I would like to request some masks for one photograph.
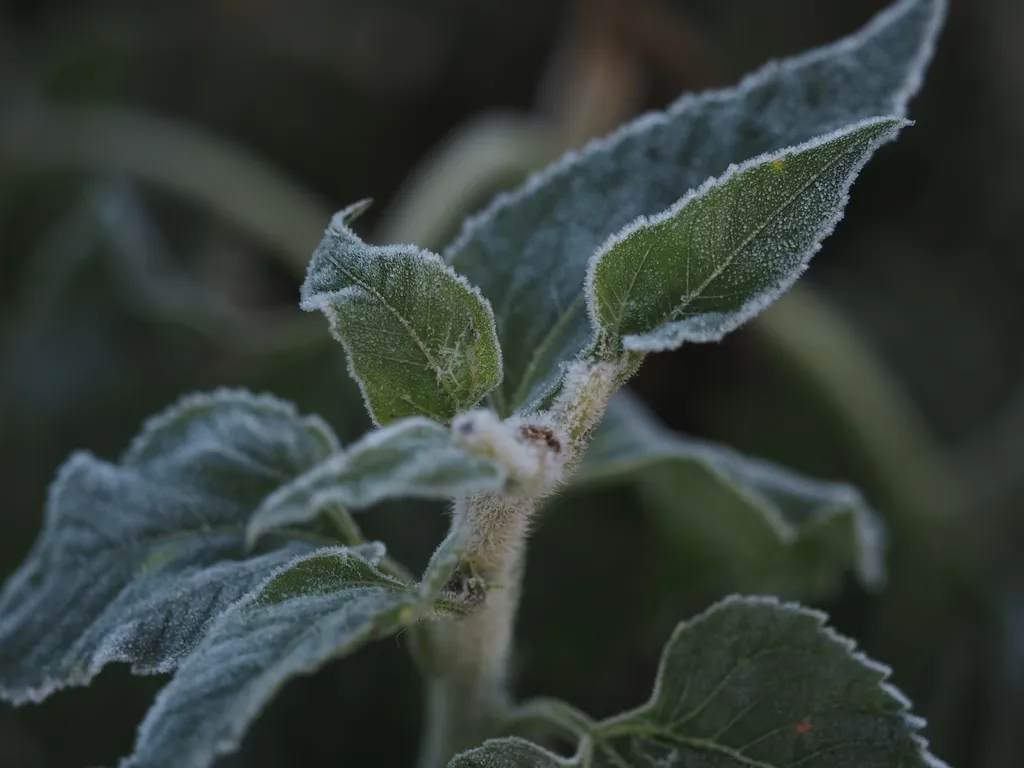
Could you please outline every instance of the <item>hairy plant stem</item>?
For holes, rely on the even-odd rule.
[[[481,604],[468,616],[443,621],[433,626],[431,670],[426,683],[426,718],[418,768],[443,768],[455,754],[479,744],[494,733],[508,707],[506,684],[508,663],[512,646],[514,623],[520,595],[525,544],[535,505],[535,500],[495,494],[484,494],[457,502],[452,519],[452,530],[468,530],[470,535],[463,561],[466,567],[460,578],[482,582],[486,590]]]
[[[443,621],[431,627],[429,652],[419,659],[427,677],[426,714],[418,768],[444,768],[455,754],[477,746],[507,725],[513,711],[506,684],[516,613],[520,597],[526,543],[537,504],[576,468],[613,395],[637,365],[583,359],[567,367],[561,389],[548,412],[508,420],[495,429],[493,422],[467,414],[467,419],[452,428],[471,444],[509,462],[510,484],[508,492],[482,494],[458,500],[452,514],[452,532],[467,535],[461,567],[446,588],[480,600],[467,616]],[[522,452],[525,444],[536,461],[530,470]]]

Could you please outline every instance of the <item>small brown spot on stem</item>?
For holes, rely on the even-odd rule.
[[[544,442],[550,450],[556,453],[561,452],[561,444],[551,428],[532,425],[521,426],[520,433],[524,439],[534,442]]]

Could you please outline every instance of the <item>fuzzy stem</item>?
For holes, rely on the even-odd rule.
[[[460,501],[455,507],[452,528],[465,528],[471,532],[464,559],[472,578],[483,580],[487,590],[483,602],[470,614],[462,618],[446,620],[433,627],[433,675],[427,682],[427,714],[418,768],[443,768],[454,754],[479,744],[494,733],[508,704],[505,686],[516,612],[520,595],[525,543],[535,503],[530,499],[487,494]]]
[[[506,682],[516,613],[521,590],[525,544],[538,500],[550,493],[579,462],[590,437],[627,372],[624,366],[601,361],[581,360],[568,367],[561,392],[548,414],[534,414],[535,420],[500,422],[486,412],[469,412],[453,423],[453,432],[469,450],[486,453],[507,464],[510,479],[509,492],[484,494],[458,501],[453,512],[452,529],[468,535],[461,571],[449,588],[460,589],[485,586],[480,602],[469,615],[435,624],[431,632],[431,659],[427,669],[427,714],[418,768],[443,768],[454,755],[497,734],[510,710]]]

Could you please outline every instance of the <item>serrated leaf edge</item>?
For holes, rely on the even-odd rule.
[[[870,658],[857,649],[856,641],[839,633],[827,624],[828,618],[827,613],[792,602],[786,602],[772,596],[746,596],[734,594],[726,597],[690,619],[679,622],[665,645],[659,663],[651,696],[643,705],[600,722],[595,731],[595,737],[600,737],[601,730],[621,724],[633,717],[642,717],[656,705],[661,692],[665,670],[671,649],[681,634],[696,627],[717,613],[735,605],[768,606],[783,612],[798,614],[812,619],[828,640],[841,647],[849,657],[871,672],[879,676],[879,686],[899,707],[898,715],[911,731],[910,736],[917,746],[921,757],[931,768],[950,768],[950,766],[929,752],[929,741],[916,732],[926,724],[924,719],[910,712],[911,702],[896,686],[889,682],[892,674],[891,668]]]
[[[132,440],[119,459],[119,464],[126,465],[135,463],[148,447],[155,435],[175,423],[189,418],[203,411],[211,410],[219,405],[228,404],[246,406],[269,414],[293,419],[314,434],[323,440],[329,454],[340,450],[340,444],[332,429],[323,419],[315,415],[302,415],[294,404],[280,399],[268,393],[254,393],[242,388],[218,388],[209,392],[196,392],[184,395],[163,410],[145,420],[140,430]]]
[[[919,90],[928,64],[933,57],[939,31],[947,12],[948,0],[900,0],[879,12],[857,31],[831,43],[785,59],[769,59],[758,69],[746,75],[734,86],[697,93],[685,93],[664,110],[653,110],[640,116],[607,135],[590,140],[581,149],[569,151],[553,163],[533,174],[517,189],[497,194],[487,207],[465,219],[458,235],[442,252],[441,257],[447,264],[472,235],[500,210],[513,205],[550,179],[585,161],[589,154],[615,146],[634,134],[644,132],[652,125],[668,123],[680,112],[691,109],[700,109],[704,104],[733,99],[758,87],[778,73],[795,70],[814,62],[832,57],[857,47],[863,39],[872,37],[907,13],[914,6],[927,1],[935,7],[917,58],[909,69],[904,87],[894,95],[889,115],[904,117],[910,101]]]
[[[653,110],[629,122],[605,136],[592,139],[578,150],[571,150],[543,169],[532,174],[517,189],[497,194],[488,205],[475,214],[465,218],[458,234],[441,252],[442,260],[449,265],[477,230],[481,229],[503,209],[513,206],[555,177],[568,172],[575,166],[586,161],[588,156],[599,151],[610,150],[623,141],[656,125],[671,122],[680,113],[691,109],[698,110],[707,104],[740,97],[781,73],[791,72],[814,62],[842,54],[859,46],[863,40],[877,36],[887,27],[895,24],[922,2],[932,5],[932,13],[916,56],[908,70],[903,87],[893,95],[888,114],[898,117],[905,116],[911,100],[921,87],[927,67],[933,57],[939,33],[947,14],[948,0],[899,0],[880,11],[855,32],[826,45],[783,59],[769,59],[758,69],[744,77],[734,86],[697,93],[685,93],[664,110]],[[536,409],[558,389],[566,368],[573,360],[559,363],[561,374],[553,378],[549,387],[532,400],[517,407],[515,413],[525,413]],[[590,349],[585,345],[577,357],[584,357]]]
[[[0,595],[9,590],[15,591],[39,572],[39,562],[47,532],[52,531],[55,524],[55,509],[56,499],[71,475],[83,462],[101,462],[96,456],[87,451],[75,451],[61,465],[47,490],[42,529],[23,561],[23,565],[0,585]],[[105,663],[99,664],[92,662],[87,666],[79,669],[76,674],[70,674],[60,679],[51,678],[32,688],[15,690],[8,687],[0,679],[0,700],[16,706],[28,703],[40,703],[54,693],[65,688],[85,686],[101,671]],[[30,608],[28,604],[15,607],[6,617],[17,618],[20,612]],[[31,570],[22,567],[30,562],[38,568]]]
[[[163,410],[145,420],[138,432],[115,463],[102,459],[89,450],[74,450],[58,468],[47,489],[41,529],[18,569],[0,584],[0,594],[17,589],[39,572],[40,562],[47,538],[55,534],[57,523],[57,502],[71,476],[85,466],[94,465],[124,469],[135,463],[149,447],[154,436],[174,423],[223,404],[238,404],[251,407],[273,415],[292,419],[322,440],[327,450],[338,451],[340,445],[332,429],[319,416],[302,416],[295,405],[266,393],[256,394],[241,388],[219,388],[209,392],[197,392],[184,395]],[[63,677],[44,680],[40,685],[26,689],[11,689],[0,682],[0,700],[16,706],[28,703],[40,703],[58,691],[69,688],[86,686],[110,663],[129,663],[134,675],[152,675],[171,672],[180,660],[168,661],[154,666],[146,665],[112,654],[106,655],[110,638],[91,652],[88,664]],[[5,614],[5,618],[16,618],[21,610],[28,610],[30,605],[22,605]],[[239,535],[244,534],[244,526],[237,525]],[[37,567],[31,570],[23,567],[31,563]],[[215,619],[208,624],[207,633],[214,623]]]

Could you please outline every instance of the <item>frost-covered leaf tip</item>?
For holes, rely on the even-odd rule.
[[[946,0],[899,0],[856,33],[833,44],[782,61],[771,62],[733,88],[682,97],[663,112],[650,113],[555,163],[466,223],[460,236],[444,251],[445,260],[482,290],[494,307],[505,364],[505,377],[490,399],[502,415],[533,408],[558,385],[564,363],[577,357],[590,343],[591,331],[582,294],[589,259],[604,242],[639,216],[657,216],[710,177],[723,175],[730,165],[802,143],[869,118],[886,115],[902,117],[919,86],[945,14]]]
[[[368,204],[358,203],[335,215],[311,260],[301,294],[302,309],[321,310],[327,315],[333,335],[344,345],[349,358],[350,372],[362,390],[370,415],[378,425],[408,416],[424,416],[447,423],[455,414],[473,407],[502,380],[502,357],[490,305],[477,290],[432,253],[413,246],[370,246],[358,238],[348,225]]]
[[[607,242],[590,263],[586,287],[588,306],[595,332],[595,351],[601,358],[616,359],[625,351],[642,353],[674,349],[686,342],[714,342],[758,313],[792,285],[842,216],[849,190],[857,174],[878,147],[895,136],[907,121],[897,118],[879,118],[866,121],[799,146],[753,159],[730,169],[721,178],[710,180],[665,212],[651,218],[642,217]]]

